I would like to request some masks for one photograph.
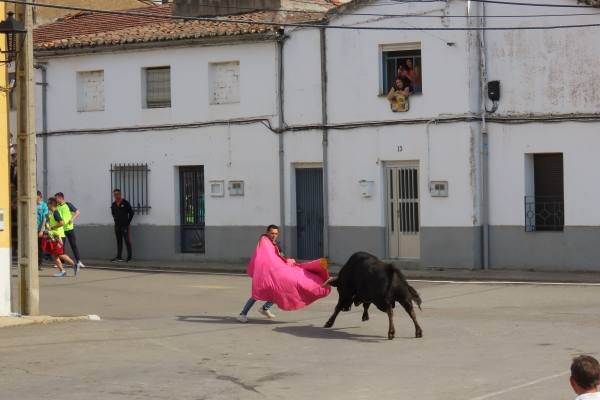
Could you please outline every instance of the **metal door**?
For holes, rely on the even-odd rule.
[[[296,197],[297,219],[297,257],[300,259],[315,259],[323,256],[323,181],[322,168],[302,168],[296,170]]]
[[[186,166],[184,167],[179,167],[180,187],[180,209],[181,251],[185,253],[205,253],[205,209],[204,200],[205,196],[204,185],[204,166]]]
[[[387,227],[389,244],[388,245],[388,256],[391,258],[409,258],[414,259],[420,257],[420,243],[419,226],[420,222],[419,209],[419,200],[418,167],[414,165],[408,165],[406,166],[390,167],[386,168],[387,192]]]

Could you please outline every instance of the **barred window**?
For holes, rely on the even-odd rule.
[[[526,154],[526,186],[525,207],[525,231],[529,232],[542,231],[563,231],[564,227],[564,184],[563,153],[544,153],[542,154]]]
[[[145,104],[146,108],[167,108],[171,107],[171,94],[170,71],[170,67],[153,67],[153,68],[144,68],[145,82]]]
[[[148,199],[148,175],[150,171],[147,164],[130,164],[111,164],[110,172],[111,178],[111,191],[117,188],[121,190],[122,196],[129,202],[136,213],[145,215],[148,214],[151,208]]]

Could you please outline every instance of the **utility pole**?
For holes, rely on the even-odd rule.
[[[38,270],[36,198],[37,194],[36,183],[35,108],[34,99],[35,93],[33,51],[33,23],[32,6],[20,3],[25,0],[21,0],[15,6],[15,15],[17,20],[23,22],[28,32],[24,35],[18,35],[17,42],[16,81],[17,87],[17,169],[18,227],[18,256],[20,291],[20,312],[25,315],[39,315],[39,281]]]
[[[7,89],[0,91],[0,316],[10,315],[11,309],[11,257],[10,204],[10,180],[9,173],[10,169],[9,152],[9,144],[10,138],[8,126],[8,114]],[[7,72],[6,63],[0,63],[0,87],[4,88],[8,88],[7,81]],[[3,21],[6,17],[6,3],[0,2],[0,17]],[[0,50],[6,51],[6,42],[3,37],[0,37]]]

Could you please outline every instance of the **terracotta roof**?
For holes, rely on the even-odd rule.
[[[139,16],[86,12],[69,15],[53,23],[39,27],[34,30],[34,46],[36,50],[54,50],[119,45],[133,43],[142,43],[212,37],[267,33],[276,31],[277,27],[272,25],[207,21],[160,18],[166,15],[173,15],[173,9],[171,4],[157,6],[128,10],[148,15]],[[260,11],[223,17],[229,20],[299,23],[316,22],[324,19],[321,14],[302,12]]]

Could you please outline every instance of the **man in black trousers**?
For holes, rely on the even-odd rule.
[[[111,211],[115,224],[115,232],[117,243],[117,256],[110,261],[117,262],[130,261],[132,257],[132,250],[130,230],[129,227],[134,215],[134,212],[129,202],[122,198],[120,189],[114,189],[113,192],[114,201],[111,206]],[[122,244],[124,238],[128,255],[126,260],[122,260]]]

